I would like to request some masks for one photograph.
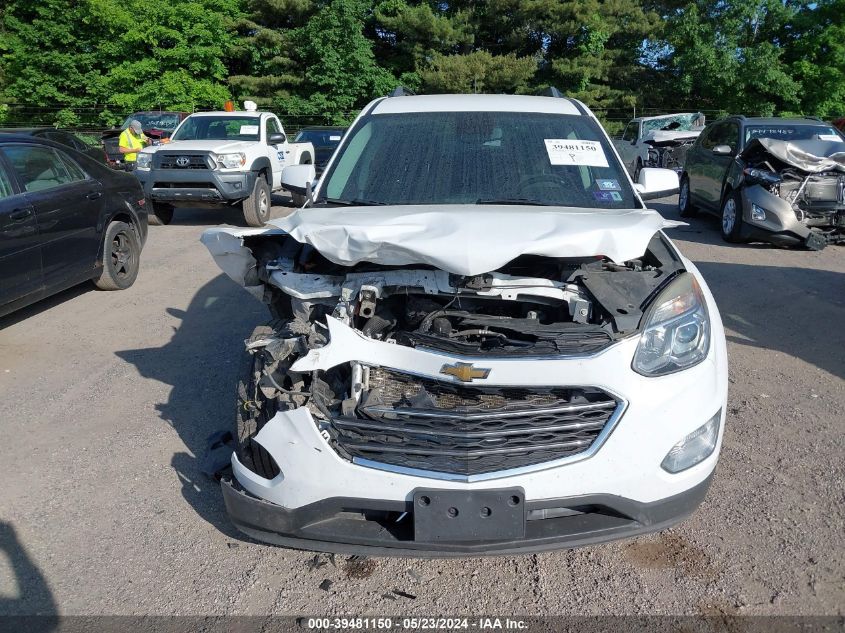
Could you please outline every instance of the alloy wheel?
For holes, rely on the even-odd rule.
[[[732,197],[725,202],[722,215],[722,225],[723,231],[726,235],[732,233],[736,220],[736,204]]]
[[[123,231],[115,235],[112,241],[111,252],[111,260],[115,275],[119,278],[124,279],[131,276],[134,265],[135,255],[132,248],[131,240]]]

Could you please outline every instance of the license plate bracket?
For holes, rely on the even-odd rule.
[[[511,541],[525,538],[525,501],[523,488],[514,488],[483,490],[421,489],[413,491],[413,512],[415,540],[421,542]]]

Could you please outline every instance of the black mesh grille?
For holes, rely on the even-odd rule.
[[[158,167],[162,169],[209,169],[208,158],[207,154],[165,154],[160,152],[155,155],[158,160]]]
[[[618,404],[611,396],[596,388],[523,388],[503,387],[479,388],[414,377],[373,367],[370,372],[369,391],[357,410],[358,416],[343,416],[332,419],[338,449],[345,455],[403,467],[465,475],[493,472],[541,463],[581,453],[590,447],[610,419]]]

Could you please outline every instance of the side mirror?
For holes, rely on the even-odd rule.
[[[314,165],[291,165],[283,168],[281,175],[281,179],[282,187],[290,192],[302,195],[307,195],[316,178],[316,171]]]
[[[631,145],[633,146],[637,144],[637,139],[635,138],[631,141]]]
[[[674,170],[658,168],[644,168],[640,170],[638,182],[635,187],[643,200],[649,200],[666,196],[679,192],[679,179],[678,175]]]
[[[732,148],[728,145],[718,145],[712,148],[712,152],[714,155],[723,156],[730,156],[733,152]]]
[[[268,144],[271,145],[282,144],[286,142],[287,138],[284,133],[271,133],[268,138]]]

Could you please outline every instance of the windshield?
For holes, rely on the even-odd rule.
[[[219,116],[192,116],[187,118],[173,136],[171,140],[222,140],[245,141],[259,141],[260,117],[254,117],[221,115]]]
[[[625,173],[597,123],[587,116],[517,112],[433,112],[371,115],[361,120],[350,133],[324,182],[320,194],[327,202],[377,204],[535,204],[595,208],[633,208],[639,206]]]
[[[336,147],[339,143],[345,130],[326,130],[304,129],[297,134],[294,142],[310,142],[316,147]]]
[[[658,130],[687,131],[695,130],[703,128],[705,124],[705,118],[703,114],[699,113],[683,113],[685,114],[670,115],[656,119],[644,120],[642,123],[643,128],[642,133],[643,137],[649,132]]]
[[[769,138],[783,140],[810,140],[814,139],[840,141],[842,138],[834,127],[827,125],[768,125],[766,126],[750,126],[746,128],[745,135],[746,143],[752,139],[759,138]]]
[[[178,125],[180,121],[180,114],[172,113],[136,113],[131,115],[124,121],[123,128],[128,127],[132,120],[138,120],[141,124],[143,129],[158,129],[168,131],[173,131]]]

